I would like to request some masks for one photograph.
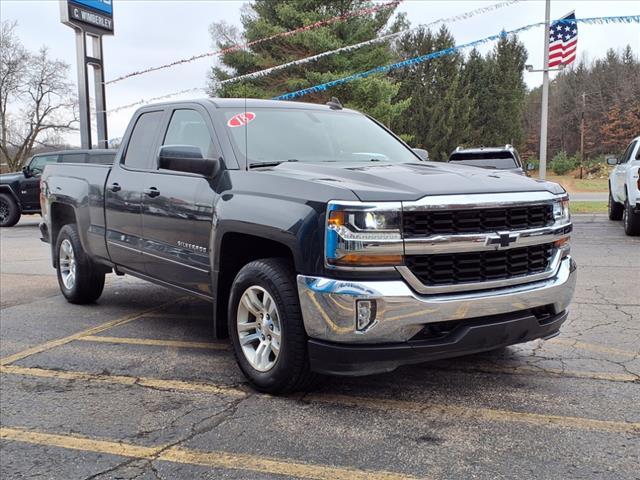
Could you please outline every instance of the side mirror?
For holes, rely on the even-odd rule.
[[[220,171],[220,160],[216,159],[204,158],[199,147],[187,145],[167,145],[161,147],[158,158],[158,168],[163,169],[187,173],[199,174],[208,177],[213,177]]]
[[[29,178],[33,176],[30,167],[27,165],[25,165],[22,169],[23,175],[24,173],[25,178]]]
[[[535,170],[535,165],[532,163],[527,163],[526,168],[527,171],[531,171]]]
[[[427,161],[429,160],[429,155],[427,150],[418,148],[412,148],[413,152],[417,154],[422,160]]]
[[[617,158],[615,157],[607,157],[606,160],[607,164],[610,165],[616,165],[619,163]]]

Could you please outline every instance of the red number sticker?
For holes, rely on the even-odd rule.
[[[228,120],[227,126],[232,128],[237,127],[243,126],[247,124],[253,120],[256,116],[254,112],[244,112],[235,115]]]

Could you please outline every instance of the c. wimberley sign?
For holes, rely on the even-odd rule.
[[[97,144],[98,148],[107,148],[108,144],[103,56],[102,35],[113,35],[114,29],[112,0],[60,0],[60,6],[61,22],[73,28],[76,34],[77,65],[78,71],[78,95],[80,119],[80,132],[82,148],[93,148],[91,125],[89,81],[89,64],[92,68],[94,82]],[[88,53],[87,40],[91,41],[91,49]]]
[[[62,22],[70,26],[83,28],[87,31],[99,34],[113,34],[114,29],[113,18],[113,9],[112,0],[61,0],[61,18]]]

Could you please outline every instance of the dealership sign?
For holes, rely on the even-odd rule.
[[[62,22],[75,28],[81,28],[86,31],[101,34],[112,34],[114,29],[113,20],[113,9],[112,0],[60,0]]]

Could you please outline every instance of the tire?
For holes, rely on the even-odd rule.
[[[625,202],[624,207],[623,222],[625,233],[629,236],[636,236],[640,235],[640,212],[634,212],[632,206],[629,204],[628,199]]]
[[[95,302],[100,296],[104,288],[105,278],[104,270],[97,265],[87,256],[82,247],[76,225],[68,224],[62,227],[56,240],[55,248],[57,277],[61,292],[70,303],[79,304],[86,304]]]
[[[271,258],[253,261],[244,266],[237,275],[231,288],[228,312],[228,326],[236,360],[240,368],[253,387],[262,392],[273,394],[283,394],[303,389],[309,386],[317,377],[310,369],[307,347],[307,338],[303,323],[295,280],[295,274],[289,263],[285,259]],[[259,317],[258,312],[266,312],[272,314]],[[257,353],[263,344],[263,354],[261,357]],[[251,313],[247,305],[251,305],[256,314]],[[252,324],[257,326],[251,329]]]
[[[611,188],[609,184],[608,208],[608,214],[610,220],[618,221],[622,219],[624,210],[624,204],[617,202],[613,199],[611,192]]]
[[[11,195],[4,193],[0,193],[0,227],[11,227],[15,225],[19,220],[21,216],[20,208],[13,197]]]

